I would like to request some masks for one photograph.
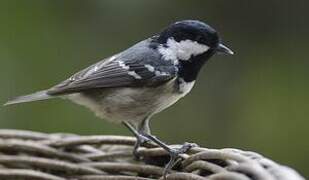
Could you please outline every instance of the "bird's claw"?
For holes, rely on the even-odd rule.
[[[151,141],[146,137],[140,134],[137,134],[136,137],[136,142],[134,146],[133,153],[134,157],[136,160],[140,160],[141,158],[139,152],[138,154],[138,149],[139,147],[144,145],[148,143],[149,142]]]
[[[186,142],[179,148],[170,148],[168,152],[170,156],[170,159],[168,163],[165,167],[163,172],[163,176],[165,180],[166,178],[167,175],[174,166],[178,161],[181,157],[180,154],[183,154],[189,151],[191,148],[198,147],[198,145],[194,143],[190,143]]]
[[[194,143],[190,143],[186,142],[179,148],[174,149],[176,150],[176,153],[181,154],[185,153],[191,149],[191,148],[198,147],[198,145]]]

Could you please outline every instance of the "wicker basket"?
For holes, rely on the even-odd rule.
[[[73,134],[47,134],[35,132],[14,130],[0,130],[0,180],[12,179],[16,180],[20,179],[43,180],[142,180],[163,179],[162,176],[164,165],[168,162],[169,158],[164,150],[153,145],[149,145],[149,147],[141,148],[139,152],[143,158],[138,161],[133,159],[132,150],[136,138],[121,136],[81,136]],[[187,154],[183,154],[183,160],[178,163],[167,177],[168,180],[200,180],[204,179],[211,180],[248,180],[252,179],[257,180],[300,180],[304,179],[293,170],[285,166],[280,165],[256,153],[234,149],[221,149],[193,148]]]

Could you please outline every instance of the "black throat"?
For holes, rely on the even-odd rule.
[[[208,50],[206,53],[192,57],[191,56],[190,60],[184,61],[180,60],[179,63],[179,70],[178,74],[180,78],[183,78],[185,82],[190,82],[195,81],[197,77],[199,72],[202,67],[215,53],[216,52],[212,50]]]

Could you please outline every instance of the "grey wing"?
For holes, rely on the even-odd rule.
[[[125,87],[133,87],[156,86],[166,82],[174,78],[178,69],[170,62],[161,59],[161,56],[156,53],[153,49],[148,48],[148,46],[137,46],[127,50],[122,53],[97,63],[75,74],[70,78],[52,88],[46,92],[50,95],[58,95],[74,93],[93,89],[102,88]]]

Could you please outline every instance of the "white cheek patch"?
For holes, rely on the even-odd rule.
[[[173,39],[168,39],[167,43],[167,47],[160,46],[159,49],[159,51],[165,60],[172,60],[176,65],[178,62],[178,60],[185,60],[183,61],[189,60],[191,56],[195,56],[201,54],[205,52],[210,48],[206,45],[201,44],[195,41],[187,40],[183,40],[179,42],[178,42]]]

